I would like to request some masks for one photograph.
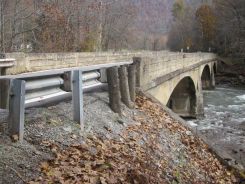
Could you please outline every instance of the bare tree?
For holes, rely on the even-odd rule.
[[[165,40],[167,29],[167,23],[169,20],[169,9],[164,6],[169,2],[166,0],[157,0],[155,1],[141,0],[84,0],[5,0],[0,0],[0,43],[1,51],[11,52],[16,51],[51,52],[76,51],[97,51],[113,49],[117,50],[122,49],[141,49],[141,48],[158,50],[163,47],[162,40]]]
[[[234,1],[230,0],[216,0],[214,1],[218,20],[218,24],[217,28],[219,33],[218,36],[217,40],[219,44],[217,46],[220,52],[224,52],[226,54],[240,54],[245,52],[244,48],[245,46],[245,2],[242,0],[238,0]]]

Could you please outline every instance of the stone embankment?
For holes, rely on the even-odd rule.
[[[123,107],[123,112],[121,117],[111,111],[108,105],[108,98],[106,94],[102,92],[85,95],[84,99],[85,107],[85,132],[79,132],[79,126],[72,121],[71,102],[64,102],[52,107],[32,109],[27,110],[25,138],[23,144],[13,142],[4,134],[5,124],[1,124],[0,144],[0,174],[1,178],[0,183],[23,183],[27,182],[34,183],[149,183],[224,183],[226,184],[238,182],[238,178],[224,166],[220,162],[209,150],[208,146],[198,138],[187,128],[177,120],[173,118],[166,112],[162,106],[145,96],[138,96],[136,102],[136,106],[133,110]]]

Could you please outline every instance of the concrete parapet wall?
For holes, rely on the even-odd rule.
[[[210,53],[173,53],[169,52],[168,54],[164,55],[147,56],[147,55],[141,57],[140,68],[139,72],[141,77],[140,80],[140,86],[143,87],[150,83],[154,80],[165,75],[171,74],[172,73],[178,70],[182,70],[186,68],[190,67],[196,64],[204,62],[205,61],[214,60],[218,57],[214,54]]]
[[[8,69],[6,74],[16,74],[30,72],[46,70],[75,67],[99,64],[119,62],[132,60],[133,56],[134,58],[135,53],[9,53],[8,52],[7,57],[16,59],[16,66],[12,68]]]
[[[148,81],[154,78],[182,67],[185,67],[192,64],[205,59],[212,59],[216,55],[209,53],[177,53],[166,51],[153,52],[149,51],[136,51],[134,52],[114,52],[82,53],[7,53],[6,57],[16,59],[16,66],[7,70],[5,74],[16,74],[30,72],[63,68],[75,67],[92,65],[99,64],[120,62],[125,61],[129,61],[133,59],[133,57],[138,57],[142,58],[145,74],[149,75]]]

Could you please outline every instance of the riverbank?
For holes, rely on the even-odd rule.
[[[93,94],[85,95],[85,132],[81,133],[78,125],[71,121],[72,115],[70,102],[62,103],[52,107],[47,108],[29,109],[26,114],[25,139],[23,144],[14,143],[2,133],[0,137],[1,144],[0,155],[1,155],[0,168],[1,182],[5,184],[12,183],[22,183],[32,181],[36,181],[30,183],[60,183],[64,182],[69,183],[176,183],[234,183],[238,181],[238,178],[224,166],[220,162],[205,143],[197,137],[187,128],[177,120],[171,117],[159,104],[144,96],[137,97],[136,109],[132,110],[124,107],[122,118],[112,112],[108,106],[108,98],[105,92]]]
[[[218,72],[215,77],[216,81],[216,89],[212,90],[204,91],[204,118],[199,119],[195,120],[188,120],[189,126],[211,147],[226,163],[232,167],[244,172],[245,168],[245,107],[245,62],[242,60],[230,60],[223,62],[219,63],[218,68]]]
[[[221,61],[219,62],[218,67],[218,71],[215,76],[216,84],[217,86],[224,87],[228,87],[241,88],[245,89],[245,63],[244,59],[236,60],[237,59],[231,60],[233,59],[226,59],[228,60]]]
[[[198,135],[202,137],[229,165],[239,170],[245,170],[245,117],[245,90],[238,89],[232,88],[216,87],[215,90],[208,91],[204,91],[204,118],[199,119],[195,120],[188,120],[189,124]]]

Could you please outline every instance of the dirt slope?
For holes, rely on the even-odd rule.
[[[111,111],[108,106],[108,97],[105,93],[85,95],[85,132],[80,134],[78,125],[71,121],[72,117],[71,105],[70,102],[62,103],[56,106],[46,108],[32,109],[27,111],[25,140],[23,144],[13,143],[2,133],[0,139],[1,143],[0,150],[0,175],[2,179],[1,183],[22,183],[26,182],[35,183],[122,183],[197,183],[235,183],[238,179],[220,163],[216,157],[209,151],[207,145],[203,143],[200,139],[196,137],[186,128],[167,114],[160,105],[156,104],[146,97],[140,95],[137,99],[137,105],[135,110],[130,110],[125,107],[123,109],[123,116],[121,117]]]

